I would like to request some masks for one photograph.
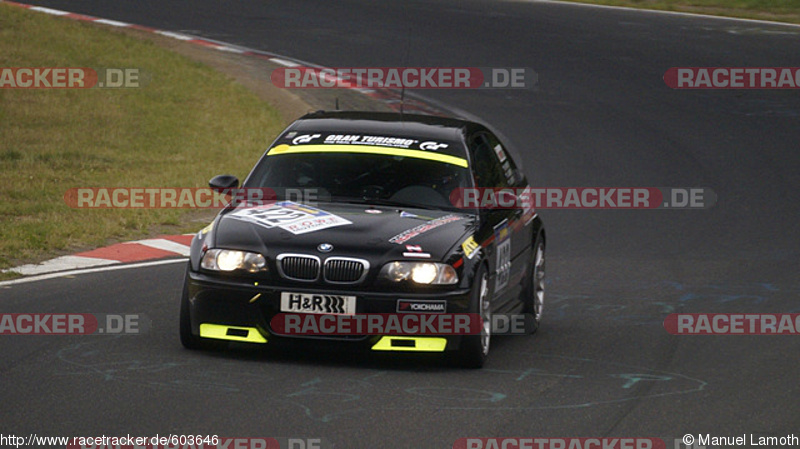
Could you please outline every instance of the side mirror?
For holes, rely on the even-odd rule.
[[[239,184],[239,180],[236,176],[230,175],[218,175],[213,178],[209,181],[209,185],[212,190],[219,191],[234,189],[238,188]]]

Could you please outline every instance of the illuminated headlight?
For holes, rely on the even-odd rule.
[[[211,249],[205,253],[201,262],[201,267],[206,270],[221,271],[228,272],[238,270],[243,270],[251,273],[255,273],[266,269],[266,260],[261,254],[243,251],[220,249]]]
[[[458,283],[458,276],[455,270],[452,266],[446,264],[427,262],[404,262],[398,261],[386,264],[382,269],[380,274],[382,278],[395,282],[400,282],[408,280],[418,284],[435,285],[450,285]]]

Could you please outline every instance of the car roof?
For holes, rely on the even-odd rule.
[[[425,139],[432,139],[463,143],[466,130],[479,125],[473,122],[456,118],[417,114],[386,112],[321,111],[305,115],[293,123],[286,131],[323,131],[333,133],[363,133],[404,136]]]

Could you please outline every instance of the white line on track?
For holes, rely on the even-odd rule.
[[[215,48],[218,49],[216,50],[240,54],[246,53],[244,52],[246,51],[235,48],[227,46],[220,46]]]
[[[671,11],[620,6],[605,5],[556,0],[508,0],[506,1],[532,3],[539,3],[563,5],[570,5],[578,7],[590,7],[594,8],[622,10],[635,12],[663,14],[693,18],[714,19],[755,23],[769,25],[780,25],[800,28],[800,24],[765,20],[713,15],[678,11]]]
[[[61,271],[79,269],[119,263],[118,261],[106,259],[71,255],[67,255],[48,260],[38,264],[29,264],[16,267],[6,270],[12,272],[16,272],[25,275],[35,275]]]
[[[271,58],[271,61],[277,64],[287,67],[296,67],[300,66],[300,64],[290,61],[279,58]]]
[[[164,239],[148,239],[144,240],[126,242],[126,244],[141,244],[153,248],[176,253],[185,256],[189,256],[190,247],[186,245]]]
[[[34,6],[28,9],[30,9],[31,10],[58,16],[70,14],[69,12],[53,9],[44,7]]]
[[[187,258],[181,258],[179,259],[171,259],[129,264],[108,266],[51,273],[37,276],[23,278],[0,282],[0,287],[4,287],[19,284],[44,280],[63,277],[84,274],[111,271],[138,268],[178,263],[186,263]]]
[[[182,34],[169,31],[157,30],[153,32],[167,37],[173,38],[178,40],[187,41],[195,39],[194,37],[189,36]]]
[[[131,24],[124,22],[106,19],[98,19],[93,22],[96,23],[103,24],[118,27],[129,27]]]

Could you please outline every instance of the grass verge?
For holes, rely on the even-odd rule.
[[[243,178],[282,126],[279,114],[235,81],[207,67],[148,42],[96,26],[43,15],[0,3],[0,67],[88,67],[137,68],[151,79],[144,87],[124,89],[0,89],[0,269],[122,240],[135,239],[162,232],[176,233],[197,231],[213,212],[177,209],[72,209],[63,201],[64,192],[73,187],[203,187],[214,174],[231,173]]]
[[[565,0],[574,2],[616,6],[623,6],[636,8],[686,12],[704,14],[785,22],[800,24],[800,1],[796,0]]]

